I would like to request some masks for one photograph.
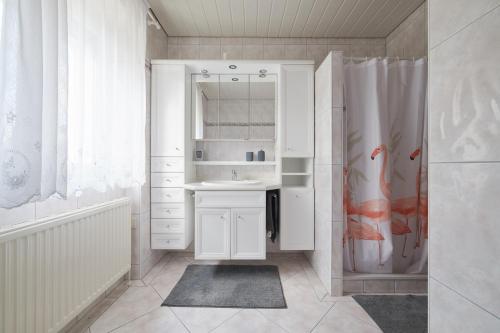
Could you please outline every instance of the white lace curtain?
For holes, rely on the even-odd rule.
[[[144,72],[146,35],[145,9],[141,0],[128,1],[110,0],[106,1],[92,0],[0,0],[0,207],[9,208],[21,205],[31,200],[44,199],[55,193],[64,197],[79,189],[92,188],[103,191],[112,186],[128,187],[135,183],[143,184],[145,176],[145,80]]]

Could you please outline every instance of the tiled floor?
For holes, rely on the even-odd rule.
[[[361,333],[381,332],[377,325],[351,297],[333,297],[329,296],[304,256],[300,254],[285,255],[281,254],[269,254],[265,263],[278,265],[288,308],[284,309],[191,308],[183,307],[161,307],[161,303],[168,295],[188,265],[194,261],[191,254],[167,254],[142,281],[136,280],[124,283],[105,299],[70,331],[75,332],[95,333],[104,332],[229,332],[233,333],[284,332],[337,332]],[[214,260],[196,263],[215,264]],[[262,260],[250,263],[263,264]],[[235,262],[222,262],[231,264]]]

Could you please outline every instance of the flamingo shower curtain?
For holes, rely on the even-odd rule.
[[[345,131],[344,186],[344,269],[355,272],[378,273],[425,273],[427,269],[427,127],[426,91],[427,87],[427,64],[425,59],[391,62],[387,59],[373,59],[360,63],[344,64],[346,117]]]

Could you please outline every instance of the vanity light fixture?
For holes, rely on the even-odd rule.
[[[231,69],[235,69],[238,67],[235,65],[229,65],[228,67]]]

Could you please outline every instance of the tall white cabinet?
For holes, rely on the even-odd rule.
[[[281,148],[281,172],[282,182],[281,197],[280,250],[314,250],[314,199],[313,176],[314,140],[314,65],[304,64],[281,65],[280,88],[281,122],[280,128]]]
[[[184,64],[158,64],[152,63],[151,116],[151,249],[186,249],[193,240],[193,218],[191,198],[182,186],[191,179],[191,150],[189,137],[190,129],[190,85],[186,79],[190,74]]]

